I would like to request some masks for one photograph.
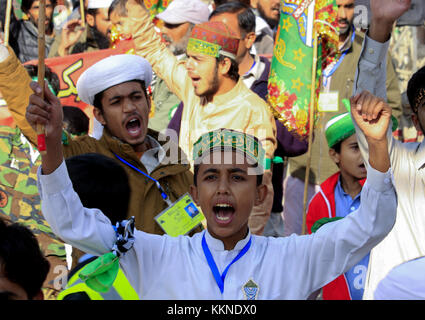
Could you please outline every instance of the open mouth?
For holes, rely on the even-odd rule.
[[[217,223],[224,224],[230,223],[234,215],[235,211],[234,207],[231,204],[227,203],[217,203],[217,204],[213,206],[213,211],[215,215]]]
[[[139,118],[135,117],[132,117],[126,122],[125,127],[130,136],[131,136],[135,137],[140,135],[142,130],[141,126],[141,122]]]
[[[201,76],[189,75],[192,81],[192,83],[194,87],[198,86],[199,83],[201,78],[199,77]]]

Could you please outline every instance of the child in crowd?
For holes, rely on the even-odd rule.
[[[43,211],[52,228],[62,239],[88,253],[102,255],[85,274],[85,280],[95,286],[113,274],[117,259],[123,271],[141,299],[305,299],[312,293],[348,270],[368,253],[390,230],[394,224],[397,202],[392,182],[388,156],[386,144],[371,143],[370,147],[375,151],[369,160],[368,179],[362,191],[363,202],[355,214],[334,223],[329,223],[312,235],[277,238],[252,235],[248,227],[248,219],[253,206],[260,204],[266,198],[267,188],[262,182],[264,150],[256,137],[240,132],[226,129],[221,129],[204,134],[194,145],[194,184],[191,188],[191,196],[207,218],[207,229],[191,237],[185,236],[174,237],[149,234],[134,229],[134,220],[124,221],[114,228],[109,219],[98,209],[83,206],[69,179],[67,169],[58,147],[60,141],[54,137],[46,138],[47,154],[43,156],[43,163],[38,176],[39,189],[42,199]],[[117,258],[110,261],[111,251]],[[60,112],[52,107],[51,113]]]
[[[41,251],[37,240],[31,231],[26,227],[18,223],[13,223],[0,217],[0,300],[43,300],[44,296],[42,290],[42,285],[46,278],[50,268],[50,264]]]
[[[340,171],[330,177],[321,184],[319,192],[311,199],[308,207],[306,219],[306,223],[309,233],[313,233],[325,223],[343,218],[355,211],[359,208],[361,200],[361,191],[366,179],[367,171],[358,144],[354,125],[350,113],[345,113],[334,117],[326,124],[325,133],[329,148],[329,155],[334,162],[339,167]],[[355,265],[345,273],[330,283],[323,287],[323,300],[361,300],[363,295],[365,280],[369,259],[369,252]],[[397,122],[393,121],[394,128],[397,128]]]

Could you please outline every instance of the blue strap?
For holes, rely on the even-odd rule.
[[[155,182],[155,184],[161,193],[161,195],[164,201],[170,206],[172,205],[172,202],[170,200],[168,196],[163,189],[158,181],[149,175],[142,171],[114,153],[115,156],[122,162],[138,172],[142,174],[146,177],[150,179]]]
[[[342,54],[340,58],[334,66],[331,71],[327,73],[324,70],[323,75],[323,79],[324,85],[326,88],[328,79],[332,76],[339,67],[343,61],[349,50],[350,49],[346,49]],[[353,25],[353,31],[351,39],[351,43],[353,43],[355,38],[355,29]]]
[[[222,294],[224,291],[224,281],[228,271],[231,265],[241,258],[248,250],[250,248],[252,236],[244,247],[228,266],[225,269],[222,275],[221,276],[219,272],[217,266],[206,242],[205,236],[205,232],[202,241],[202,247],[209,266],[215,279],[218,286]]]

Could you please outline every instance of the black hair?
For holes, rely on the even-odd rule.
[[[7,222],[0,218],[0,267],[1,271],[8,280],[18,285],[24,289],[29,299],[33,299],[40,291],[50,269],[50,264],[41,251],[38,241],[32,232],[26,227],[20,224]]]
[[[249,33],[255,31],[256,23],[256,18],[254,13],[249,6],[243,3],[236,1],[232,1],[220,5],[210,14],[209,19],[215,16],[225,13],[239,13],[237,14],[239,28],[241,29],[242,39]]]
[[[220,54],[219,57],[216,58],[216,69],[218,68],[218,64],[222,62],[226,58],[230,60],[231,64],[231,65],[227,73],[227,74],[230,78],[236,82],[238,81],[240,76],[239,74],[239,70],[238,63],[233,59],[226,56]]]
[[[69,175],[74,189],[79,196],[83,205],[88,208],[96,208],[101,210],[111,221],[115,225],[117,221],[121,221],[127,218],[131,190],[129,185],[127,173],[124,169],[116,160],[97,153],[89,153],[71,157],[65,160]]]
[[[63,114],[64,116],[63,121],[69,125],[66,129],[69,133],[76,135],[83,135],[88,134],[89,128],[89,121],[90,121],[88,117],[80,108],[72,106],[63,106]]]
[[[425,97],[425,67],[420,68],[411,78],[408,83],[407,90],[407,94],[410,106],[415,114],[417,114],[421,103],[423,104]],[[421,90],[423,95],[421,98],[420,95]]]
[[[115,11],[119,16],[124,16],[124,18],[128,14],[126,6],[127,0],[114,0],[111,4],[108,10],[108,15],[110,18],[111,13]]]
[[[103,92],[107,90],[108,88],[98,93],[94,96],[93,106],[97,108],[102,111],[103,111],[103,109],[101,101],[103,96]],[[132,82],[134,81],[140,83],[142,90],[145,94],[145,96],[149,103],[149,101],[148,94],[146,88],[145,82],[140,80],[130,80],[125,82]]]
[[[27,13],[31,8],[31,7],[36,0],[22,0],[21,6],[21,10],[25,13]],[[52,7],[55,7],[57,3],[57,0],[51,0],[51,3]]]
[[[341,152],[341,148],[342,142],[345,140],[341,140],[343,141],[340,141],[331,147],[330,148],[334,150],[335,150],[336,153],[340,154]]]
[[[56,95],[59,93],[60,89],[60,81],[58,75],[54,72],[47,66],[45,66],[45,78],[47,81],[51,86],[55,92],[53,93]],[[31,78],[33,77],[37,77],[38,75],[38,65],[27,64],[29,65],[24,65],[25,68]]]

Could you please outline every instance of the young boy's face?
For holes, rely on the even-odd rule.
[[[355,178],[360,180],[366,178],[367,172],[364,163],[357,141],[356,135],[352,135],[341,143],[340,153],[336,153],[332,148],[330,151],[330,156],[339,167],[341,172],[349,175]]]
[[[267,191],[264,185],[257,186],[257,176],[252,174],[247,174],[252,171],[247,169],[251,167],[247,162],[234,152],[229,151],[225,152],[218,151],[213,153],[214,156],[203,158],[213,164],[206,164],[206,161],[200,164],[197,179],[197,186],[192,186],[191,193],[195,201],[201,208],[207,220],[208,230],[212,236],[223,241],[227,250],[231,249],[237,242],[245,237],[248,229],[248,219],[253,207],[260,204],[264,201]],[[223,158],[227,160],[232,159],[231,161],[223,161]]]

